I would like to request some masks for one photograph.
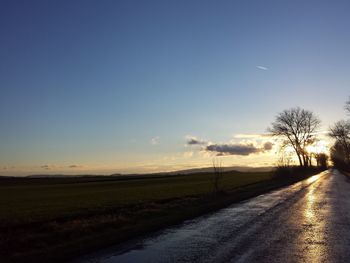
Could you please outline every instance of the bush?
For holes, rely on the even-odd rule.
[[[304,177],[318,173],[326,169],[324,169],[317,167],[310,167],[290,166],[279,166],[281,167],[277,167],[274,173],[273,177],[277,179],[286,180]]]

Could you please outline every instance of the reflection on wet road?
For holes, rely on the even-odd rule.
[[[347,178],[336,171],[327,171],[291,186],[236,204],[210,215],[187,221],[180,225],[160,232],[141,240],[131,242],[115,249],[84,259],[80,262],[98,262],[102,263],[129,262],[350,262],[350,184]]]

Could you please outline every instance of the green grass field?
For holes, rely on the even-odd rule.
[[[236,202],[294,182],[305,178],[306,174],[283,179],[274,177],[272,172],[237,172],[233,171],[222,173],[221,188],[225,192],[217,196],[213,194],[213,174],[204,173],[185,175],[158,176],[153,175],[137,176],[61,178],[6,178],[0,179],[0,254],[1,262],[62,262],[88,252],[138,236],[215,210]]]
[[[124,180],[120,177],[112,178],[107,177],[95,178],[66,178],[42,179],[24,178],[13,180],[9,179],[0,181],[0,222],[3,224],[18,224],[39,221],[43,221],[70,216],[77,216],[89,212],[99,211],[111,208],[122,207],[147,202],[207,194],[213,192],[212,178],[212,174],[196,174],[192,175],[165,176],[156,178],[149,176],[140,176]],[[271,173],[252,173],[230,172],[223,175],[222,184],[223,189],[227,190],[245,185],[254,183],[271,178]]]

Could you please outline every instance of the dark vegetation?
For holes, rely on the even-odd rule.
[[[273,175],[273,178],[283,180],[289,180],[294,178],[295,177],[303,177],[312,174],[316,174],[327,169],[327,167],[318,166],[306,167],[308,168],[297,166],[280,166],[278,167],[277,167]]]
[[[329,136],[335,140],[334,144],[330,150],[330,154],[331,160],[334,166],[340,170],[344,172],[350,172],[350,120],[342,120],[337,122],[331,127],[330,126],[330,131]],[[345,107],[345,109],[349,115],[350,113],[350,98]]]
[[[1,180],[0,189],[0,254],[1,262],[50,262],[65,261],[85,253],[141,235],[226,206],[230,204],[300,180],[319,171],[315,170],[298,171],[292,176],[274,176],[273,172],[256,172],[252,173],[236,172],[220,172],[220,193],[214,189],[213,180],[219,174],[205,173],[182,175],[147,177],[140,176],[131,178],[109,177],[61,178],[50,179],[44,178],[37,179],[31,178],[9,178]]]

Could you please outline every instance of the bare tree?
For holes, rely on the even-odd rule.
[[[331,159],[334,165],[335,166],[341,169],[350,169],[350,120],[346,121],[342,120],[337,122],[332,126],[330,128],[329,136],[335,140],[334,144],[331,149],[330,154],[331,152]],[[344,107],[346,111],[350,114],[350,97]]]
[[[318,167],[322,169],[327,169],[328,165],[328,160],[329,158],[327,154],[323,153],[315,153],[314,156],[316,160],[317,166]]]
[[[212,163],[213,165],[213,179],[214,193],[217,195],[220,191],[221,193],[221,180],[223,176],[223,173],[222,162],[217,159],[213,159]]]
[[[282,144],[279,149],[278,156],[279,154],[279,159],[278,159],[276,164],[277,166],[277,168],[290,168],[293,163],[293,161],[291,153],[286,150],[286,146],[288,145]]]
[[[316,134],[320,125],[320,121],[313,112],[297,107],[298,108],[293,108],[283,111],[277,115],[275,120],[272,124],[272,126],[268,129],[271,134],[278,137],[283,138],[283,145],[285,146],[289,145],[293,148],[298,158],[300,167],[301,166],[307,167],[311,165],[311,158],[310,153],[308,153],[306,149],[308,145],[310,145],[314,143],[316,139]]]
[[[330,131],[329,135],[330,137],[335,139],[338,148],[341,147],[343,152],[344,152],[345,156],[344,156],[347,163],[350,163],[350,122],[342,120],[337,122],[331,127],[330,126]]]

